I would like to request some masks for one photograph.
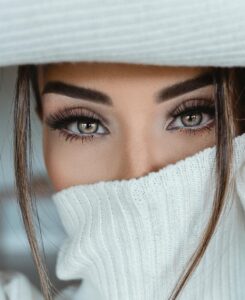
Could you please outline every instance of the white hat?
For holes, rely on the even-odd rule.
[[[41,63],[71,61],[96,61],[121,62],[166,65],[241,66],[245,65],[245,0],[143,0],[139,1],[131,0],[0,0],[0,66],[31,63]]]

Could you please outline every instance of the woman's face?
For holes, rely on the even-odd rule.
[[[56,191],[75,185],[93,183],[103,180],[128,179],[145,175],[184,158],[215,144],[214,109],[214,101],[211,68],[203,68],[171,67],[112,63],[90,63],[82,62],[74,64],[70,63],[54,64],[39,67],[38,76],[42,102],[42,114],[44,155],[48,173]]]

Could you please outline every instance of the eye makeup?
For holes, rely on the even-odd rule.
[[[57,130],[65,139],[67,141],[79,140],[83,142],[91,142],[95,139],[102,138],[110,133],[105,124],[104,119],[100,115],[80,106],[76,107],[70,107],[63,108],[54,113],[50,114],[45,121],[49,128],[53,130]],[[167,112],[167,119],[172,119],[164,130],[171,132],[179,132],[182,134],[186,134],[190,135],[195,134],[200,134],[206,131],[210,130],[214,127],[215,111],[215,102],[211,99],[199,98],[195,97],[195,98],[186,100],[179,104],[169,112]],[[195,116],[194,121],[198,115],[200,121],[208,117],[208,122],[197,126],[183,126],[183,117]],[[87,125],[96,124],[96,132],[90,133],[82,132],[80,124]],[[103,129],[104,133],[98,133],[97,130],[99,127]],[[177,122],[182,123],[181,126],[172,125]],[[70,129],[71,126],[76,129],[75,131]]]
[[[49,115],[46,119],[45,123],[53,130],[58,130],[60,134],[64,136],[66,141],[79,140],[83,142],[87,141],[91,141],[95,135],[105,135],[103,134],[77,134],[72,132],[68,129],[69,125],[73,123],[77,124],[78,129],[80,124],[96,124],[102,126],[108,134],[109,132],[103,124],[104,122],[101,117],[97,114],[85,108],[81,107],[70,107],[61,109],[54,113]]]
[[[214,125],[215,115],[215,104],[214,100],[210,99],[200,98],[194,97],[196,98],[186,100],[180,104],[174,109],[169,113],[169,116],[173,118],[173,121],[167,126],[166,130],[173,131],[177,130],[181,132],[185,132],[189,134],[196,134],[201,133],[207,130],[211,130],[212,129]],[[200,120],[203,121],[203,115],[204,115],[209,118],[209,121],[205,123],[202,125],[198,124],[199,126],[195,126],[177,127],[172,125],[176,119],[181,118],[188,116],[197,116],[197,115],[201,116]]]

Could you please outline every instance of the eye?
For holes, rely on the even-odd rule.
[[[78,107],[76,108],[66,108],[48,116],[46,120],[46,124],[53,130],[58,130],[60,134],[64,135],[66,140],[81,139],[82,142],[86,141],[90,141],[96,136],[102,136],[108,134],[108,131],[100,119],[99,115],[85,109],[85,108]]]
[[[208,123],[208,121],[212,120],[212,119],[209,114],[201,112],[195,111],[197,112],[192,112],[178,116],[175,120],[176,121],[172,122],[170,127],[168,127],[168,130],[179,129],[177,128],[186,127],[196,127],[200,125]]]
[[[67,125],[67,130],[73,133],[78,134],[84,134],[88,135],[93,134],[103,134],[104,132],[103,126],[101,125],[99,120],[91,119],[81,118],[81,120],[78,120]]]
[[[187,130],[196,131],[201,130],[207,127],[210,127],[210,124],[213,124],[214,119],[215,115],[215,110],[214,103],[209,100],[205,100],[190,100],[181,104],[172,114],[173,120],[166,129],[169,130]]]

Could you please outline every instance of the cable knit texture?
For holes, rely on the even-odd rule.
[[[198,245],[204,229],[212,210],[215,182],[215,155],[216,147],[210,147],[175,163],[164,167],[156,172],[151,172],[144,176],[127,180],[102,181],[95,183],[71,187],[56,193],[53,197],[67,234],[67,238],[61,248],[57,260],[57,276],[61,279],[83,279],[94,287],[99,299],[110,300],[164,300],[168,298],[188,260]],[[227,203],[212,239],[199,265],[180,295],[180,299],[189,300],[203,299],[208,300],[245,300],[245,185],[245,134],[233,139],[234,151],[234,162]]]
[[[97,61],[137,63],[164,65],[245,66],[245,20],[244,16],[245,0],[206,0],[202,1],[190,0],[103,0],[44,0],[40,1],[28,0],[0,0],[0,66],[20,64],[72,61]]]

